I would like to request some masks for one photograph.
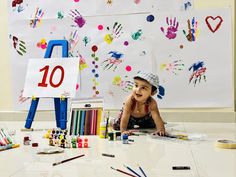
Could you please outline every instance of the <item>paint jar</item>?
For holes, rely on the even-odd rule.
[[[23,144],[26,145],[30,145],[30,140],[28,136],[26,136],[25,138],[24,136]]]
[[[122,140],[123,144],[128,144],[128,135],[127,134],[123,134],[122,136]]]
[[[106,134],[105,136],[107,129],[106,124],[107,126],[106,122],[101,122],[100,125],[100,132],[99,137],[101,138],[105,138]]]

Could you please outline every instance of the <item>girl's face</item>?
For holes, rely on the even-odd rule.
[[[145,103],[144,102],[152,95],[151,91],[152,93],[152,84],[151,86],[148,82],[137,79],[134,79],[134,82],[133,93],[132,93],[134,97],[137,101]]]

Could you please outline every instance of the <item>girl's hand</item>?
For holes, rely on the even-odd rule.
[[[127,134],[128,136],[132,135],[132,131],[131,131],[125,130],[127,131],[123,131],[122,134]]]
[[[154,132],[153,135],[156,135],[163,136],[167,135],[167,132],[164,130],[158,130]]]

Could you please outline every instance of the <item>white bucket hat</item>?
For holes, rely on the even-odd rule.
[[[152,73],[147,73],[140,71],[134,76],[134,79],[137,77],[141,78],[145,80],[153,86],[157,88],[158,90],[159,86],[159,80],[158,76]]]

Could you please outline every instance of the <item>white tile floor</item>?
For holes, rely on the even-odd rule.
[[[34,141],[39,143],[39,147],[48,147],[48,140],[41,138],[46,131],[30,132],[21,132],[20,129],[24,127],[24,122],[19,122],[10,121],[8,122],[0,122],[0,126],[4,126],[11,130],[16,130],[15,140],[21,144],[19,148],[3,151],[0,152],[0,177],[63,177],[67,176],[80,177],[100,177],[107,176],[111,177],[128,176],[110,169],[111,166],[125,171],[131,173],[123,165],[129,166],[138,172],[142,176],[143,176],[139,170],[137,164],[141,166],[149,177],[236,177],[236,149],[221,149],[214,146],[217,139],[225,139],[236,140],[236,123],[168,123],[167,126],[168,131],[185,133],[194,136],[196,140],[190,141],[167,139],[154,139],[149,136],[130,136],[135,142],[128,144],[124,144],[120,141],[109,141],[106,139],[101,139],[97,136],[87,136],[89,140],[89,148],[77,149],[65,149],[64,153],[47,155],[40,155],[36,154],[36,149],[30,146],[23,145],[23,137],[27,135],[31,136]],[[35,121],[32,128],[55,128],[55,122],[39,122]],[[85,154],[84,157],[56,166],[51,166],[54,163],[80,154]],[[192,170],[172,170],[172,166],[180,166],[178,165],[190,166]],[[114,154],[116,158],[103,157],[101,153],[107,153]],[[202,139],[197,139],[198,134]]]

